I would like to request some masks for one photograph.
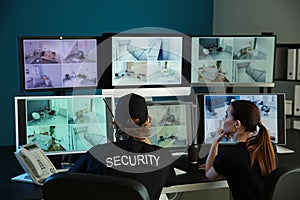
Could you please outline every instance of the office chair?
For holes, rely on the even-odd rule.
[[[125,178],[123,177],[119,177],[104,175],[89,174],[68,172],[59,172],[48,177],[44,183],[43,190],[44,200],[55,200],[60,199],[63,197],[69,197],[66,199],[106,199],[107,197],[112,200],[119,199],[150,200],[150,196],[145,186],[141,183],[134,180]]]
[[[31,114],[33,119],[35,120],[33,121],[39,121],[41,117],[41,115],[37,112],[32,112],[32,114]]]
[[[266,180],[264,193],[263,200],[283,200],[281,199],[295,200],[300,198],[300,191],[299,187],[300,183],[300,168],[291,170],[280,168],[278,168],[269,175]]]
[[[50,119],[54,118],[55,112],[55,110],[50,110],[48,113],[49,119]]]

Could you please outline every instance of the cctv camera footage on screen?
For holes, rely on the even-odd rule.
[[[190,143],[192,139],[192,122],[191,115],[192,117],[191,108],[191,104],[185,103],[187,104],[174,104],[168,103],[170,104],[156,104],[148,105],[148,111],[151,118],[152,134],[149,138],[152,143],[162,147],[174,148],[181,147],[187,147]]]
[[[212,143],[213,140],[219,127],[223,127],[223,120],[227,109],[231,102],[233,101],[242,99],[251,101],[255,103],[258,107],[260,112],[262,122],[269,131],[272,142],[276,143],[285,138],[279,138],[279,136],[284,135],[282,129],[282,125],[284,128],[284,114],[280,114],[282,108],[278,102],[281,102],[283,106],[282,98],[275,94],[249,95],[238,95],[204,95],[204,122],[204,143]],[[232,139],[223,138],[225,139],[220,143],[235,143]]]
[[[158,85],[175,85],[181,84],[182,64],[182,54],[183,44],[182,37],[120,37],[116,36],[112,38],[112,86],[125,86]]]
[[[273,83],[275,46],[276,38],[275,36],[237,37],[239,36],[231,37],[196,37],[192,37],[192,60],[191,83],[195,85],[219,83],[230,84],[240,84],[238,85],[249,84],[265,85],[268,83]]]
[[[22,75],[21,79],[24,79],[24,90],[46,90],[77,87],[96,87],[98,83],[97,72],[97,50],[96,52],[97,43],[96,39],[48,39],[24,39],[22,45],[23,57],[21,65]]]
[[[37,97],[22,97],[16,98],[17,144],[17,146],[35,142],[45,153],[50,154],[78,152],[84,152],[96,145],[106,143],[112,139],[112,116],[107,107],[112,105],[111,98],[102,96],[79,96],[57,97],[53,96]]]

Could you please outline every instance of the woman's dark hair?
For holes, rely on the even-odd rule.
[[[245,131],[256,132],[252,137],[248,138],[246,142],[246,146],[249,152],[251,165],[257,162],[260,167],[262,175],[266,175],[272,172],[276,167],[275,155],[269,133],[265,126],[262,124],[259,110],[255,103],[245,100],[236,100],[231,103],[232,109],[231,114],[235,120],[240,120],[241,124],[245,129]],[[259,128],[258,133],[257,128]]]

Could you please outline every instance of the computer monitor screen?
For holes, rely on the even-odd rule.
[[[222,86],[242,86],[249,87],[258,86],[273,87],[274,83],[273,79],[274,73],[275,48],[276,40],[276,36],[265,36],[261,35],[259,36],[192,36],[191,41],[191,82],[192,86],[201,86],[205,85]]]
[[[193,138],[193,134],[192,103],[180,103],[178,102],[174,103],[168,102],[170,103],[154,103],[148,104],[148,111],[151,118],[152,130],[152,135],[150,136],[150,140],[152,143],[162,147],[168,148],[175,151],[178,150],[185,151],[192,142]]]
[[[262,122],[268,130],[272,141],[276,144],[286,144],[285,115],[284,107],[285,105],[285,94],[228,94],[224,95],[212,94],[198,94],[197,96],[200,112],[200,116],[198,131],[198,141],[201,143],[212,143],[217,130],[223,126],[223,119],[228,106],[233,101],[242,99],[251,101],[255,103],[258,107],[260,112]],[[234,140],[225,140],[220,143],[234,143]]]
[[[148,114],[151,120],[151,135],[148,137],[152,144],[160,146],[166,148],[172,152],[177,153],[181,153],[186,151],[188,147],[196,136],[193,131],[194,128],[193,123],[193,102],[185,102],[178,100],[165,100],[161,101],[147,101]],[[117,106],[119,98],[115,98],[115,102]]]
[[[112,126],[113,114],[114,98],[110,96],[96,95],[86,95],[82,96],[30,96],[15,97],[16,132],[16,148],[22,145],[34,142],[40,148],[48,155],[53,154],[62,154],[81,153],[86,151],[98,144],[106,143],[113,140],[113,131]]]
[[[156,88],[157,94],[162,89],[169,88],[173,89],[177,87],[189,86],[189,78],[186,78],[190,73],[186,66],[185,45],[185,38],[187,37],[182,34],[136,33],[122,33],[103,36],[106,40],[102,42],[103,46],[107,46],[104,51],[108,53],[110,48],[111,50],[110,55],[106,56],[111,58],[110,62],[105,63],[101,68],[106,70],[104,71],[100,83],[103,93],[121,89],[135,88],[147,90],[147,89]],[[150,90],[149,95],[155,96],[155,90]],[[109,43],[109,45],[105,45],[105,43]],[[143,93],[144,97],[147,94]]]
[[[20,36],[18,39],[20,84],[22,92],[31,91],[63,91],[70,90],[74,88],[96,88],[99,80],[98,73],[98,65],[97,44],[99,39],[95,36],[65,37],[48,37]]]
[[[120,37],[116,36],[112,38],[112,86],[119,86],[142,85],[153,85],[176,84],[181,84],[182,56],[182,37]]]

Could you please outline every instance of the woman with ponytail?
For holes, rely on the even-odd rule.
[[[205,167],[206,175],[209,180],[216,180],[224,176],[227,180],[230,189],[234,200],[245,199],[257,200],[260,199],[263,193],[265,177],[277,168],[277,162],[276,147],[271,141],[267,128],[262,124],[258,107],[252,102],[244,100],[237,100],[232,102],[231,103],[226,112],[223,125],[223,128],[219,128],[207,158]],[[236,141],[235,145],[218,150],[218,143],[225,137],[232,138]]]

